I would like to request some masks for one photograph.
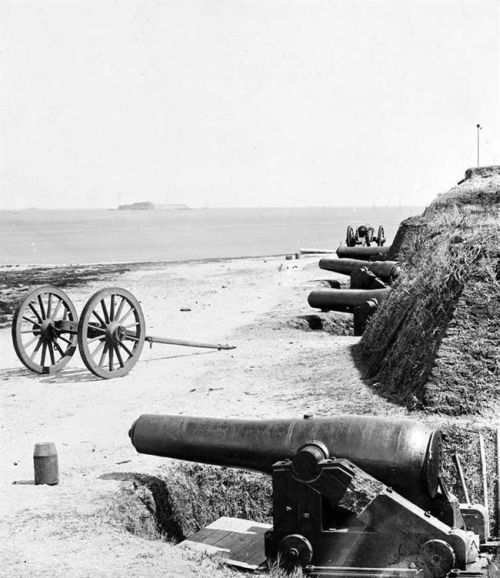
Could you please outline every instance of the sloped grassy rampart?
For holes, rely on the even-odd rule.
[[[500,167],[468,170],[465,180],[435,201],[421,216],[409,219],[402,223],[393,244],[393,256],[397,256],[403,264],[403,272],[393,290],[370,322],[360,343],[359,352],[366,375],[378,382],[379,391],[412,409],[425,408],[432,412],[456,415],[482,413],[500,393],[500,249],[499,245]]]

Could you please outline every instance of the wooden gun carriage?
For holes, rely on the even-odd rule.
[[[273,528],[265,534],[265,553],[270,565],[278,564],[289,573],[300,567],[305,575],[344,576],[420,576],[424,578],[443,578],[449,576],[488,576],[490,559],[482,553],[482,544],[488,533],[488,515],[479,505],[475,510],[474,522],[467,521],[458,502],[446,489],[440,476],[442,446],[440,433],[425,425],[408,420],[358,416],[339,416],[328,418],[261,420],[209,419],[182,416],[142,415],[133,424],[129,433],[133,446],[141,453],[226,466],[252,469],[273,475]]]

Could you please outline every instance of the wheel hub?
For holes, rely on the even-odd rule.
[[[43,320],[39,327],[40,334],[43,341],[50,341],[54,338],[55,331],[53,320],[50,318]]]
[[[106,337],[109,342],[116,343],[122,341],[126,333],[126,329],[122,326],[115,322],[110,322],[106,328]]]

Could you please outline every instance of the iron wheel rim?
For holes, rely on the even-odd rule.
[[[142,351],[145,339],[145,321],[141,306],[136,298],[127,290],[115,287],[101,290],[95,293],[87,302],[81,314],[78,330],[78,343],[81,357],[87,368],[95,375],[104,379],[124,376],[132,369],[137,362]]]
[[[59,372],[69,361],[75,353],[77,345],[77,334],[66,329],[58,329],[57,322],[63,321],[77,323],[78,318],[75,306],[65,292],[58,288],[50,286],[43,286],[30,292],[19,305],[13,317],[12,328],[12,338],[15,351],[20,361],[30,370],[39,374],[49,374]]]

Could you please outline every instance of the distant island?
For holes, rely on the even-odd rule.
[[[143,201],[127,204],[122,204],[118,206],[118,210],[187,210],[191,208],[188,205],[182,204],[155,204],[151,202],[147,201]]]

